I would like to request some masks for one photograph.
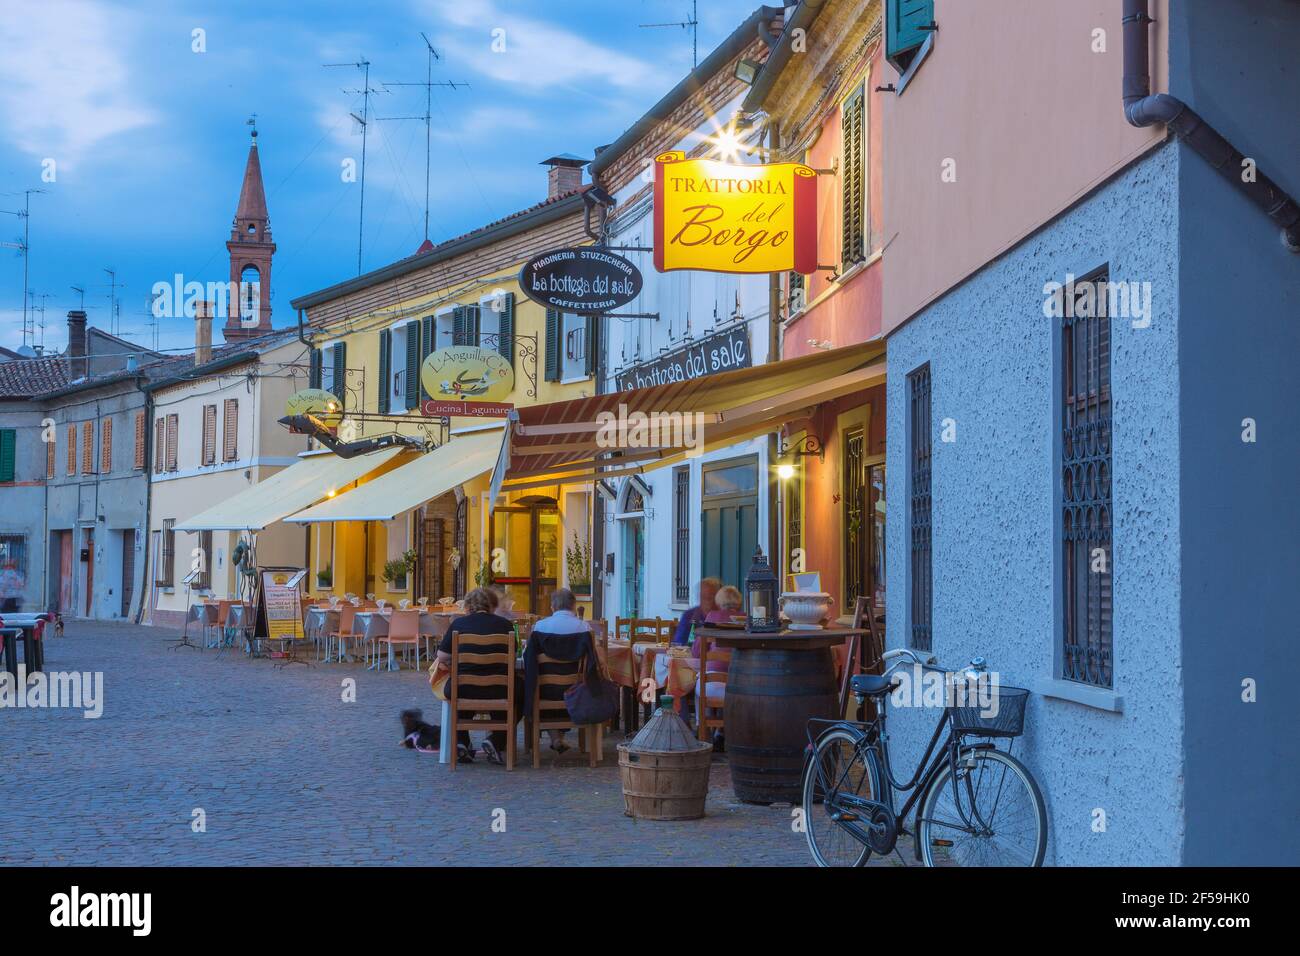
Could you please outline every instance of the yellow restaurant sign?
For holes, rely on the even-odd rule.
[[[287,416],[314,415],[331,428],[337,427],[341,419],[341,405],[337,398],[329,391],[309,388],[298,391],[286,400],[285,410]]]
[[[810,272],[816,271],[816,172],[804,164],[741,165],[702,159],[687,159],[682,151],[669,151],[656,156],[654,266],[661,272],[685,269],[731,273]]]
[[[514,370],[509,360],[497,352],[474,346],[453,346],[431,352],[425,359],[421,367],[421,382],[427,395],[434,400],[497,403],[508,397],[514,387]]]

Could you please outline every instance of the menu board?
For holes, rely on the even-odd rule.
[[[261,594],[265,617],[267,637],[271,639],[294,640],[305,638],[298,589],[288,584],[294,575],[290,570],[263,570],[261,577]]]

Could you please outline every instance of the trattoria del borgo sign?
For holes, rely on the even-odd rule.
[[[549,250],[529,260],[521,269],[518,283],[529,298],[547,307],[571,313],[600,313],[627,305],[639,295],[643,281],[639,269],[626,259],[594,247],[574,247]]]
[[[687,159],[682,151],[670,151],[657,155],[655,169],[655,267],[662,272],[685,269],[732,273],[810,272],[816,271],[816,171],[800,163],[744,165],[701,159]]]

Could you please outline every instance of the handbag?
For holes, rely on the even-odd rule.
[[[613,719],[620,711],[620,694],[619,687],[605,677],[598,670],[568,688],[564,693],[564,702],[571,719],[576,725],[599,724]]]
[[[450,667],[444,665],[440,667],[439,663],[435,661],[428,669],[430,687],[436,699],[443,701],[449,700],[448,689],[448,680],[451,674]]]

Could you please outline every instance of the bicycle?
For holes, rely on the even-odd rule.
[[[849,683],[859,706],[869,697],[877,702],[878,717],[867,723],[839,720],[811,720],[808,726],[809,746],[802,787],[805,832],[812,855],[819,866],[864,866],[873,853],[883,856],[895,851],[899,835],[913,835],[915,856],[928,867],[945,864],[1041,866],[1045,854],[1047,826],[1046,809],[1037,783],[1022,762],[996,746],[996,741],[1021,735],[1028,690],[998,686],[998,706],[987,714],[978,704],[949,702],[910,781],[898,782],[889,759],[889,738],[886,732],[887,697],[899,687],[893,673],[908,660],[922,667],[938,668],[936,659],[906,648],[886,652],[881,658],[888,666],[882,675],[855,675]],[[978,679],[986,670],[983,658],[975,658],[961,676],[967,680]],[[895,809],[895,794],[912,791],[900,810]],[[905,825],[913,806],[916,810],[912,829]],[[941,747],[936,747],[945,728],[949,731]]]

